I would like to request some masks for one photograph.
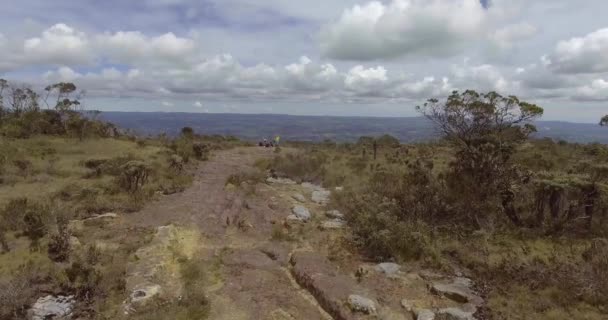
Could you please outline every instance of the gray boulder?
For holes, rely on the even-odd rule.
[[[376,307],[374,301],[368,298],[358,295],[351,294],[348,298],[348,304],[352,311],[357,312],[361,312],[367,314],[376,314]]]
[[[309,210],[303,206],[297,205],[292,208],[292,213],[299,219],[303,221],[306,221],[310,220],[312,216]]]
[[[466,278],[458,277],[453,280],[452,283],[434,283],[431,288],[431,291],[436,294],[445,296],[450,299],[460,303],[470,303],[477,306],[483,304],[483,299],[475,294],[475,292],[471,289],[472,283],[470,279]]]
[[[31,320],[59,320],[70,319],[73,308],[75,303],[74,296],[53,296],[49,295],[44,297],[39,298],[29,311],[27,316]]]
[[[431,310],[425,309],[420,309],[415,311],[416,319],[417,320],[435,320],[435,314]]]
[[[378,272],[383,273],[387,275],[393,275],[399,272],[401,267],[401,266],[395,263],[385,262],[387,263],[381,263],[375,266],[374,269]]]
[[[292,195],[292,198],[298,201],[303,203],[306,202],[306,198],[301,194],[297,193]]]

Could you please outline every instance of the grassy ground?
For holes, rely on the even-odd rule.
[[[448,226],[427,226],[423,229],[414,229],[410,236],[410,228],[405,228],[399,238],[407,239],[408,248],[419,246],[423,256],[416,258],[412,254],[406,263],[418,263],[450,272],[464,270],[477,281],[487,301],[486,317],[497,319],[606,319],[608,311],[605,306],[608,292],[598,288],[605,285],[596,283],[603,277],[599,271],[608,266],[608,254],[604,251],[595,253],[596,258],[589,258],[589,252],[596,237],[606,237],[608,230],[605,217],[598,217],[592,231],[570,233],[566,232],[551,235],[535,230],[516,230],[498,225],[493,229],[470,233]],[[271,161],[258,162],[259,167],[274,170],[275,174],[287,176],[300,181],[312,181],[322,183],[327,187],[343,186],[345,190],[342,194],[354,198],[334,199],[332,205],[348,214],[357,214],[365,208],[355,206],[340,207],[345,203],[351,202],[360,196],[364,196],[371,179],[378,170],[400,174],[410,170],[410,165],[418,161],[428,161],[434,172],[444,172],[452,158],[452,153],[449,147],[439,144],[419,144],[394,147],[380,147],[375,160],[371,146],[326,144],[301,146],[299,154],[279,157]],[[608,164],[608,148],[599,144],[585,145],[558,143],[548,140],[538,140],[524,144],[515,155],[515,160],[520,166],[536,173],[568,176],[578,174],[582,164]],[[383,187],[394,194],[398,187],[387,182]],[[388,230],[376,230],[377,235]],[[369,229],[370,225],[361,227]]]
[[[0,229],[10,250],[0,255],[0,314],[0,319],[23,318],[25,308],[37,298],[48,293],[77,295],[80,302],[76,314],[88,318],[121,315],[124,296],[126,267],[134,252],[149,241],[153,230],[130,228],[121,222],[120,216],[139,209],[146,203],[161,195],[180,191],[191,183],[190,171],[198,164],[194,154],[188,149],[190,142],[181,140],[178,150],[171,142],[152,139],[143,141],[106,138],[80,140],[60,137],[39,136],[26,139],[0,139]],[[46,249],[56,236],[61,234],[61,216],[71,221],[65,234],[70,241],[68,258],[63,261],[52,261]],[[125,166],[129,163],[142,164],[148,171],[147,181],[136,190],[127,190],[121,182]],[[32,248],[24,211],[33,212],[35,217],[41,217],[42,224],[37,227],[42,231],[39,246]],[[106,220],[78,220],[109,212],[117,212],[120,218]],[[177,153],[184,150],[193,154],[187,164]],[[9,208],[16,203],[24,204],[15,210]],[[17,199],[28,199],[24,203]]]

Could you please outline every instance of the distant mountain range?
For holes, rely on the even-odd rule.
[[[199,134],[211,134],[232,135],[249,140],[258,140],[279,134],[284,140],[301,141],[322,141],[326,139],[343,142],[356,140],[361,136],[377,136],[389,133],[404,142],[426,141],[437,137],[437,132],[432,123],[421,117],[349,117],[327,116],[302,116],[271,114],[233,114],[138,112],[103,112],[100,117],[119,126],[143,135],[156,135],[164,132],[170,135],[177,135],[182,127],[191,127]],[[550,121],[540,121],[536,123],[538,130],[537,137],[546,137],[573,142],[593,142],[608,143],[608,128],[590,124]]]

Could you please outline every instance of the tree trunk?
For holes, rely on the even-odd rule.
[[[523,225],[521,220],[518,215],[514,205],[514,193],[510,190],[502,192],[502,206],[504,211],[506,215],[511,221],[514,225],[520,227]]]

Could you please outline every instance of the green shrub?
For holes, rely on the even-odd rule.
[[[1,212],[2,216],[2,225],[8,230],[15,231],[23,229],[24,223],[23,218],[28,208],[28,198],[17,198],[15,199],[10,199],[6,205]]]
[[[192,145],[193,153],[196,159],[199,160],[204,161],[208,160],[210,151],[210,147],[206,144],[198,142]]]
[[[191,158],[195,156],[194,151],[192,140],[184,138],[181,138],[175,141],[174,141],[171,147],[183,160],[187,164]]]
[[[64,262],[69,258],[71,249],[70,244],[70,238],[71,236],[68,228],[69,220],[67,216],[63,214],[61,214],[56,217],[56,222],[57,228],[56,232],[52,234],[49,240],[48,248],[47,250],[49,258],[53,261],[58,262]]]
[[[39,292],[33,284],[40,282],[40,273],[31,262],[26,264],[21,265],[9,278],[5,277],[0,278],[0,303],[0,319],[25,319],[27,310],[38,296]]]
[[[169,164],[169,168],[170,168],[174,171],[181,173],[184,169],[184,161],[182,157],[176,154],[174,154],[170,156],[168,160]]]
[[[43,238],[47,234],[48,230],[48,220],[49,211],[48,207],[42,205],[38,203],[32,203],[28,205],[23,218],[24,225],[23,234],[30,239],[30,248],[33,250],[39,250],[39,240]]]
[[[77,296],[84,301],[88,301],[94,297],[99,291],[99,284],[101,280],[101,273],[92,265],[80,258],[77,258],[63,271],[68,283],[64,283],[64,289],[75,292]]]
[[[119,186],[124,190],[130,193],[134,193],[140,190],[148,180],[151,171],[148,165],[143,162],[139,161],[130,161],[121,167],[121,173],[119,177],[118,182]]]

